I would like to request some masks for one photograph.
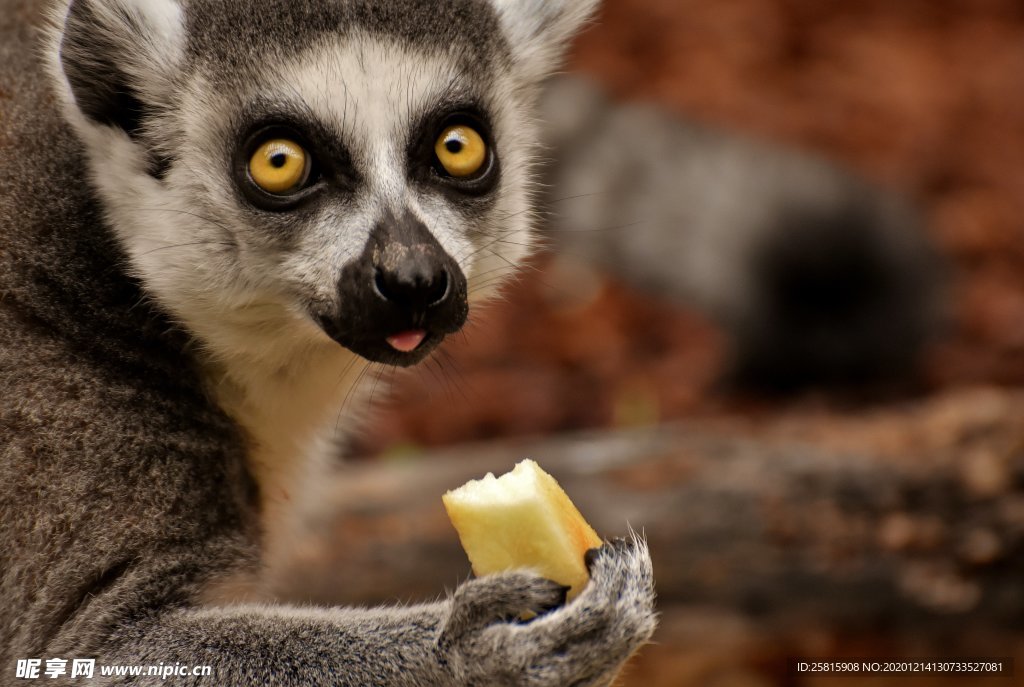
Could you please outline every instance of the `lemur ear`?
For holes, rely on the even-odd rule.
[[[136,134],[147,111],[164,103],[171,88],[170,77],[183,52],[184,32],[181,9],[175,0],[72,0],[64,24],[60,45],[60,63],[78,107],[85,117],[97,123],[121,128],[131,136]]]
[[[559,67],[572,37],[593,14],[601,0],[491,0],[498,14],[504,32],[511,45],[514,57],[522,77],[528,81],[539,81]]]

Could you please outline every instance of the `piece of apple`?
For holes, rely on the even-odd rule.
[[[584,557],[587,550],[602,546],[602,540],[584,519],[554,478],[545,472],[531,459],[517,464],[513,470],[497,478],[492,473],[446,493],[442,500],[477,577],[513,569],[529,569],[548,579],[570,587],[566,600],[571,600],[586,586],[589,576]]]

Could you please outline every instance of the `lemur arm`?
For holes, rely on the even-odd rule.
[[[123,626],[111,639],[112,651],[101,662],[128,665],[170,664],[177,661],[210,666],[217,685],[337,685],[341,687],[439,687],[484,684],[542,687],[608,685],[628,656],[649,639],[655,625],[651,566],[646,544],[637,538],[605,545],[591,559],[592,582],[573,603],[563,607],[566,588],[526,572],[514,572],[468,581],[444,601],[407,607],[366,609],[247,605],[219,608],[190,608],[167,610],[143,621]],[[543,614],[530,622],[514,621],[525,609]]]

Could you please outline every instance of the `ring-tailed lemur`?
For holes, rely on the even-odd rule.
[[[539,82],[556,64],[569,37],[593,10],[596,0],[77,0],[52,8],[41,61],[30,27],[39,9],[33,0],[1,0],[0,5],[0,151],[0,674],[11,683],[18,658],[96,658],[100,664],[210,664],[216,685],[602,685],[655,628],[650,557],[640,540],[606,545],[591,559],[592,583],[578,599],[563,608],[564,588],[523,571],[469,581],[435,604],[380,609],[306,608],[262,603],[259,547],[277,545],[279,514],[296,499],[305,468],[344,420],[342,405],[358,384],[363,359],[398,366],[414,364],[466,321],[468,303],[523,257],[529,242],[533,110]],[[553,609],[530,622],[509,621],[523,611]]]

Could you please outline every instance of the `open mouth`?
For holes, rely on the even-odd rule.
[[[436,349],[445,338],[448,332],[433,328],[429,329],[406,325],[400,325],[388,327],[344,328],[333,318],[316,318],[325,333],[342,346],[370,361],[402,367],[412,366],[420,362]]]
[[[405,331],[386,337],[385,341],[394,349],[400,353],[412,353],[422,344],[427,337],[427,332],[421,329],[414,329]]]
[[[372,339],[360,339],[352,341],[339,341],[343,345],[364,358],[376,362],[403,367],[411,366],[420,362],[436,349],[445,337],[445,333],[437,333],[419,329],[409,329],[392,335],[376,337]]]

